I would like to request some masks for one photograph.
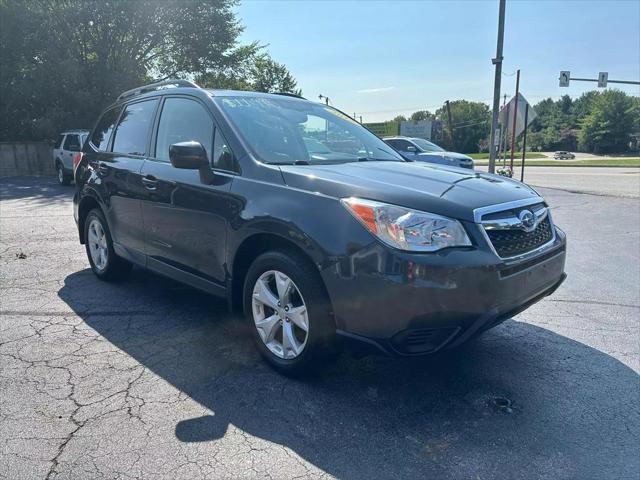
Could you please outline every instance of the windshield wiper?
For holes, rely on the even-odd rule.
[[[399,161],[399,160],[383,158],[369,157],[358,157],[358,162],[375,161]]]

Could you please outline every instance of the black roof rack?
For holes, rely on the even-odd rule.
[[[300,95],[294,93],[284,92],[273,92],[273,94],[292,97],[303,99],[307,100],[306,99]]]
[[[123,92],[118,96],[117,101],[147,92],[169,88],[187,87],[194,88],[201,88],[195,83],[190,81],[178,79],[169,79],[139,87]]]

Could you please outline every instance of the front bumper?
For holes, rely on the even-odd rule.
[[[566,239],[564,233],[558,230],[554,242],[540,253],[514,261],[503,261],[492,252],[478,248],[444,250],[433,254],[415,254],[393,251],[377,243],[355,253],[322,272],[323,279],[332,302],[339,335],[353,343],[388,354],[409,355],[432,353],[440,349],[454,346],[524,310],[555,290],[565,278]]]

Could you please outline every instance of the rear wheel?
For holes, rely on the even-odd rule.
[[[58,162],[56,167],[57,173],[57,178],[60,185],[69,185],[70,183],[70,176],[66,174],[64,169],[61,163]]]
[[[317,271],[304,257],[293,252],[274,251],[262,254],[252,264],[245,280],[244,293],[244,310],[255,343],[262,356],[274,367],[285,374],[296,375],[311,372],[320,362],[335,354],[335,327],[329,301]]]
[[[92,270],[98,278],[108,281],[116,281],[125,278],[129,273],[132,267],[131,263],[117,256],[113,248],[113,244],[106,220],[101,211],[97,209],[93,209],[88,214],[85,221],[85,245],[88,257]]]

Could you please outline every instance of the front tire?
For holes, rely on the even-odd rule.
[[[117,256],[113,248],[113,243],[106,220],[102,212],[98,209],[94,209],[89,212],[86,218],[84,226],[85,244],[87,255],[92,269],[94,273],[99,279],[107,281],[116,281],[121,280],[127,277],[131,270],[132,264],[124,259]]]
[[[300,375],[312,372],[322,361],[331,358],[335,353],[335,325],[329,300],[317,270],[306,258],[296,252],[286,251],[271,251],[263,254],[254,260],[246,276],[243,294],[245,315],[255,344],[264,359],[277,370],[288,375]]]

